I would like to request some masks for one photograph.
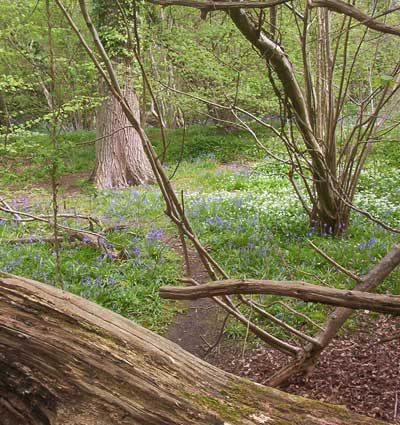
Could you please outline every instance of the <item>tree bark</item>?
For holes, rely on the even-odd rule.
[[[172,425],[211,424],[230,425],[285,424],[331,425],[351,424],[355,425],[380,424],[384,422],[350,413],[344,408],[302,398],[259,385],[223,372],[186,352],[173,343],[136,325],[130,321],[78,297],[40,283],[0,272],[0,416],[2,425],[108,425],[112,424],[131,425]]]
[[[375,294],[356,290],[344,290],[316,285],[300,281],[274,281],[248,279],[244,280],[225,280],[189,287],[182,287],[168,286],[160,288],[160,297],[168,299],[191,300],[210,297],[221,296],[245,294],[266,294],[296,298],[304,301],[344,307],[352,309],[364,309],[377,312],[396,315],[400,315],[400,296]]]
[[[114,97],[110,97],[99,109],[97,115],[97,136],[98,140],[96,144],[96,164],[95,181],[96,187],[100,189],[119,188],[124,188],[133,185],[141,185],[154,183],[155,179],[149,162],[146,156],[139,136],[126,117],[119,103]],[[139,102],[135,93],[133,90],[126,88],[124,92],[125,97],[134,112],[137,119],[140,120]]]

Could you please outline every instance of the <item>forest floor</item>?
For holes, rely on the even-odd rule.
[[[51,226],[43,222],[21,221],[6,213],[0,215],[0,270],[56,285],[95,302],[171,339],[187,350],[226,370],[263,383],[268,375],[285,363],[287,359],[258,344],[254,337],[247,335],[246,328],[230,318],[210,300],[182,303],[161,300],[158,294],[159,286],[175,284],[177,278],[182,276],[182,250],[174,227],[163,214],[164,204],[157,187],[134,188],[97,192],[88,180],[94,165],[94,147],[85,141],[93,139],[93,134],[74,133],[63,135],[66,143],[62,174],[59,179],[59,212],[71,215],[61,221],[63,225],[89,230],[88,222],[79,218],[79,214],[94,216],[100,220],[93,228],[114,248],[125,252],[124,258],[116,259],[81,242],[71,242],[66,236],[60,246],[61,282],[56,279],[54,246],[43,241],[52,234]],[[240,131],[222,135],[212,129],[189,129],[183,158],[181,154],[181,132],[172,133],[171,156],[165,166],[177,191],[184,195],[186,212],[201,241],[231,277],[301,280],[341,288],[352,288],[352,282],[315,254],[306,241],[312,241],[345,267],[362,276],[389,251],[398,238],[357,214],[352,215],[351,225],[343,237],[335,239],[328,235],[321,235],[309,228],[306,216],[287,179],[287,169],[254,151],[252,138]],[[286,391],[345,405],[358,412],[392,421],[400,409],[400,340],[380,344],[379,339],[400,332],[400,320],[362,313],[349,320],[346,328],[321,358],[319,364],[307,380],[295,378],[285,387]],[[44,135],[17,143],[15,157],[3,161],[0,170],[0,194],[13,207],[24,213],[50,215],[52,211],[48,153],[52,152]],[[400,226],[399,168],[400,152],[395,146],[384,149],[380,143],[361,177],[356,202],[396,228]],[[321,326],[330,310],[324,306],[293,300],[285,301]],[[300,317],[273,305],[268,312],[311,335],[317,331]],[[400,270],[392,273],[379,288],[379,292],[400,295]],[[191,273],[200,282],[207,281],[207,274],[194,252],[190,251]],[[265,329],[283,339],[292,338],[261,318],[256,318]],[[258,297],[257,302],[270,305],[277,297]],[[27,239],[38,236],[36,243],[19,243],[18,238]],[[10,245],[9,239],[18,241]],[[42,155],[34,155],[39,149]]]
[[[345,406],[358,413],[386,420],[393,424],[400,424],[400,338],[383,343],[386,337],[399,334],[400,318],[380,316],[364,312],[357,317],[356,330],[346,330],[339,335],[323,353],[315,369],[307,376],[294,377],[281,387],[284,391],[322,401]],[[229,338],[223,333],[226,316],[226,312],[209,298],[187,302],[184,311],[176,315],[165,336],[189,352],[228,372],[241,376],[262,384],[277,370],[286,364],[288,357],[274,350],[243,340]],[[191,277],[200,282],[207,282],[207,273],[194,251],[189,251]],[[172,246],[179,254],[183,255],[180,243],[175,241]]]

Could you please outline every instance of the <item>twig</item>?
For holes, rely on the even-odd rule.
[[[308,240],[307,239],[307,243],[319,254],[334,266],[334,267],[342,272],[357,282],[361,282],[361,278],[349,270],[342,266],[334,260],[323,251],[315,245],[312,241]]]
[[[54,223],[50,220],[31,214],[23,212],[5,208],[0,206],[0,211],[15,215],[16,214],[23,216],[25,216],[38,221],[43,222],[52,227],[56,224],[57,228],[65,230],[71,237],[82,240],[88,243],[94,247],[101,248],[105,250],[107,254],[110,254],[114,258],[120,258],[123,253],[116,253],[115,251],[111,251],[108,247],[110,244],[106,237],[92,231],[72,228],[68,226],[62,225],[58,223]]]
[[[202,358],[206,358],[219,344],[223,336],[226,324],[228,319],[230,315],[230,313],[227,313],[221,326],[221,328],[218,336],[215,342],[211,345],[209,345],[209,347],[205,353],[202,357]]]
[[[396,333],[396,334],[382,338],[377,342],[377,344],[390,342],[397,339],[400,339],[400,333]]]
[[[253,302],[254,304],[259,305],[262,307],[266,308],[270,308],[272,306],[277,304],[280,305],[290,311],[294,314],[298,315],[298,316],[303,318],[310,323],[319,329],[319,330],[324,331],[324,328],[322,327],[306,315],[296,310],[290,306],[286,304],[281,301],[275,301],[271,303],[266,306],[264,306],[254,301]]]
[[[251,300],[244,298],[246,304],[253,308],[256,312],[263,316],[267,319],[284,329],[288,332],[293,334],[304,340],[316,345],[317,346],[319,345],[318,341],[304,333],[294,328],[266,311]]]
[[[10,210],[12,210],[12,208],[0,195],[0,203],[6,208]],[[20,221],[21,221],[21,217],[19,216],[17,212],[16,212],[12,215],[14,215],[15,220]]]
[[[33,236],[21,238],[4,239],[0,239],[1,244],[2,243],[9,244],[27,244],[40,242],[53,243],[55,242],[55,238],[54,235],[52,236]],[[63,239],[62,235],[57,238],[61,242]]]

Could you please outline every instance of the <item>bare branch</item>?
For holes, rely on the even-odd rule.
[[[160,297],[170,299],[196,299],[210,297],[243,294],[266,294],[293,297],[308,302],[313,302],[344,307],[352,309],[364,309],[384,313],[400,315],[400,296],[374,294],[361,291],[352,291],[320,286],[300,281],[280,281],[258,280],[247,279],[249,280],[225,280],[205,284],[193,287],[178,287],[168,286],[160,288]]]
[[[227,1],[225,2],[209,0],[146,0],[150,3],[160,5],[165,7],[168,6],[182,6],[195,8],[199,9],[216,10],[225,10],[238,8],[245,9],[257,9],[270,8],[278,5],[287,3],[293,0],[276,0],[254,1]]]
[[[334,267],[342,272],[357,282],[361,282],[361,278],[349,270],[342,266],[329,256],[312,242],[313,241],[307,240],[308,244],[319,254],[334,266]]]
[[[302,360],[291,362],[268,379],[268,384],[273,386],[280,385],[293,375],[302,371],[308,370],[314,366],[324,348],[327,347],[345,323],[348,318],[354,313],[354,310],[347,308],[337,307],[329,315],[324,325],[325,330],[318,333],[317,338],[323,348],[321,349],[310,344],[304,349],[308,353]],[[378,287],[381,282],[385,280],[388,275],[400,264],[400,245],[395,245],[391,251],[373,268],[364,276],[359,284],[355,288],[356,291],[372,292]]]
[[[332,11],[349,16],[353,18],[362,24],[374,30],[384,33],[400,36],[400,28],[393,26],[388,25],[384,23],[377,21],[375,18],[368,15],[359,9],[352,5],[344,2],[341,0],[313,0],[309,2],[311,7],[325,7]],[[400,6],[395,8],[391,9],[384,14],[392,13],[400,9]]]
[[[255,303],[251,300],[249,300],[243,297],[244,303],[254,309],[258,313],[263,316],[270,321],[276,324],[287,331],[289,333],[291,333],[308,342],[317,345],[319,344],[317,340],[289,325],[283,321],[279,319],[259,306],[259,304]]]

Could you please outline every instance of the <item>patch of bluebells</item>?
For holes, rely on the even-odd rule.
[[[151,242],[155,241],[159,241],[161,240],[163,236],[163,232],[162,229],[153,229],[149,231],[146,237],[147,241]]]
[[[378,240],[374,238],[371,238],[365,243],[356,244],[358,245],[356,246],[362,250],[364,250],[368,248],[372,247],[378,243],[379,242]]]
[[[4,266],[3,267],[3,271],[6,272],[10,272],[17,266],[21,265],[22,261],[22,257],[20,256],[15,259],[11,259],[11,261]]]
[[[134,257],[139,257],[141,253],[141,247],[138,245],[134,245],[129,248],[128,249],[129,254],[133,256]]]
[[[162,208],[163,203],[159,191],[154,188],[148,188],[147,190],[139,191],[133,188],[129,189],[106,191],[100,195],[99,206],[96,213],[98,216],[102,215],[104,220],[107,221],[113,219],[117,219],[122,223],[126,222],[127,220],[150,215]]]
[[[222,219],[221,217],[217,216],[216,217],[212,217],[208,218],[205,219],[205,223],[211,226],[221,229],[225,227],[230,227],[231,223],[231,220]]]

